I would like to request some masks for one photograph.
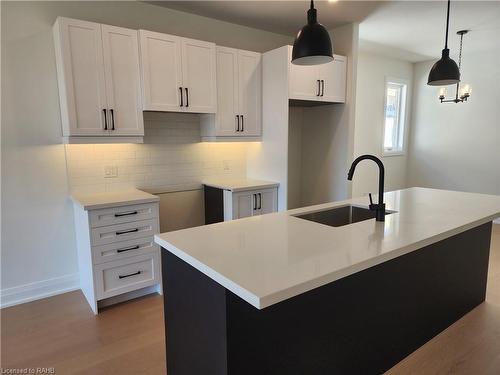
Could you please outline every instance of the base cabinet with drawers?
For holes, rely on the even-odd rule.
[[[249,181],[236,181],[208,182],[204,183],[205,217],[205,224],[209,224],[265,214],[277,211],[278,201],[278,184],[273,182],[259,181],[247,180]]]
[[[130,201],[122,200],[113,203],[113,193],[105,193],[100,195],[101,200],[90,197],[83,198],[73,197],[81,289],[94,313],[97,314],[100,307],[154,292],[162,293],[161,284],[160,248],[154,242],[154,235],[159,232],[159,198],[143,192],[135,191],[130,194]],[[102,198],[106,195],[110,196],[106,202],[102,204]],[[89,204],[93,200],[100,203]]]

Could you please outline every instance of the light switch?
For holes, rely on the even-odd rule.
[[[118,177],[118,168],[119,167],[111,165],[113,166],[105,166],[104,169],[104,177],[107,178],[114,178]]]

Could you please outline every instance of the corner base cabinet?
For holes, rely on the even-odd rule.
[[[162,293],[161,284],[159,247],[154,242],[154,235],[159,232],[159,198],[139,191],[128,193],[120,193],[117,200],[117,194],[109,193],[73,197],[80,279],[80,287],[94,313],[98,314],[98,308],[154,292]]]
[[[240,181],[219,181],[208,182],[204,183],[205,213],[205,224],[209,224],[265,214],[277,211],[278,184],[273,182],[245,180]]]

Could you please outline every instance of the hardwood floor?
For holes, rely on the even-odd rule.
[[[55,374],[164,374],[165,370],[162,296],[153,295],[104,309],[97,317],[93,315],[80,291],[69,293],[1,310],[1,368],[55,367]],[[500,373],[500,225],[494,225],[486,302],[478,307],[395,366],[387,373],[392,375],[399,374],[457,374],[472,375]]]

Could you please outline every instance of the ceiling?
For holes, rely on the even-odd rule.
[[[391,1],[376,9],[360,23],[360,44],[362,49],[375,51],[414,62],[432,59],[439,57],[444,46],[446,15],[446,1]],[[459,38],[456,32],[465,29],[472,31],[464,37],[464,52],[469,53],[493,48],[500,49],[500,1],[452,1],[450,15],[450,27],[449,46],[452,55],[458,54]]]
[[[329,29],[353,22],[360,22],[360,49],[376,52],[412,62],[434,59],[439,56],[443,47],[446,15],[446,2],[442,0],[422,1],[323,1],[315,1],[319,21]],[[157,5],[286,35],[294,36],[306,22],[306,11],[309,5],[308,1],[253,1],[243,0],[213,1],[149,1]],[[492,48],[500,48],[500,1],[453,1],[451,5],[450,26],[450,41],[449,45],[453,55],[458,49],[459,40],[456,31],[469,28],[472,32],[464,37],[464,50],[471,52]]]
[[[308,0],[286,1],[248,1],[243,0],[213,1],[148,1],[154,4],[191,13],[273,32],[286,35],[294,36],[306,22],[306,15],[309,4]],[[315,1],[315,6],[318,10],[318,21],[328,28],[332,28],[354,22],[360,22],[382,3],[375,1],[341,1],[337,2],[321,1]]]

